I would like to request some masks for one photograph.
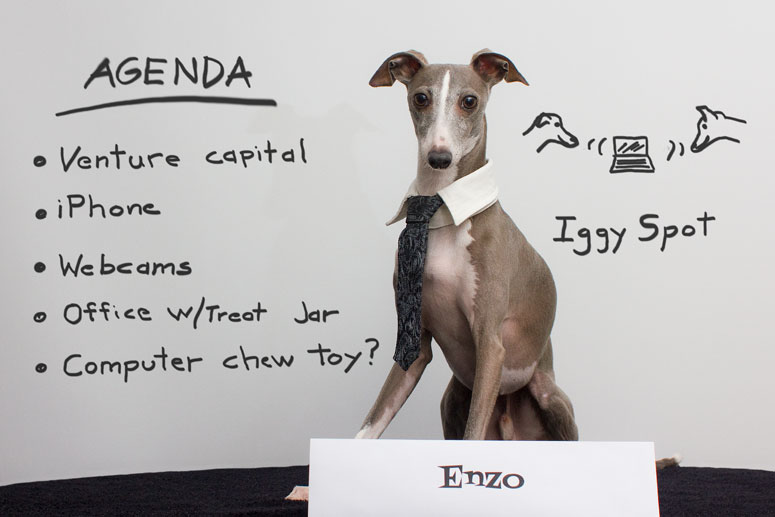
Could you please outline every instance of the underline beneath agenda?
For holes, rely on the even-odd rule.
[[[273,99],[244,98],[230,97],[204,96],[165,96],[163,97],[148,97],[118,101],[76,108],[56,113],[57,117],[78,113],[116,107],[144,104],[161,103],[180,103],[184,102],[193,103],[200,103],[223,104],[254,106],[262,106],[277,107],[277,102]]]

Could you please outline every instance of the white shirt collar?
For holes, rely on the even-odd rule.
[[[429,221],[429,228],[433,229],[453,224],[457,226],[472,216],[481,212],[495,203],[498,196],[498,188],[495,182],[491,164],[489,160],[485,165],[473,172],[457,180],[448,186],[438,191],[439,196],[443,199],[444,203]],[[407,199],[412,196],[418,195],[415,179],[410,186],[400,205],[398,212],[385,224],[390,225],[406,217],[407,207]]]

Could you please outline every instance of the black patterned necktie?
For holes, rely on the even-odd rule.
[[[420,347],[422,285],[427,246],[429,220],[444,202],[438,194],[433,196],[413,196],[408,198],[406,226],[399,237],[398,250],[396,293],[396,305],[398,321],[397,339],[394,359],[405,371],[418,358]]]

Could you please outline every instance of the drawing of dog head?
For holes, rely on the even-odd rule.
[[[539,154],[547,144],[552,143],[559,144],[567,148],[573,148],[579,145],[578,138],[564,128],[562,118],[556,114],[543,112],[536,117],[531,125],[523,134],[524,137],[534,131],[542,138],[542,142],[536,150]]]
[[[704,105],[695,107],[700,112],[700,117],[697,122],[697,134],[690,147],[692,153],[697,153],[702,151],[715,142],[721,140],[727,140],[739,143],[740,141],[737,135],[741,124],[746,124],[746,121],[738,118],[730,117],[719,111],[714,111]]]

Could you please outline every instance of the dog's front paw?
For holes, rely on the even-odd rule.
[[[309,501],[309,486],[296,486],[292,491],[285,499],[293,501]]]
[[[680,454],[675,454],[673,456],[656,460],[656,469],[659,470],[670,467],[675,467],[679,465],[683,458]]]

